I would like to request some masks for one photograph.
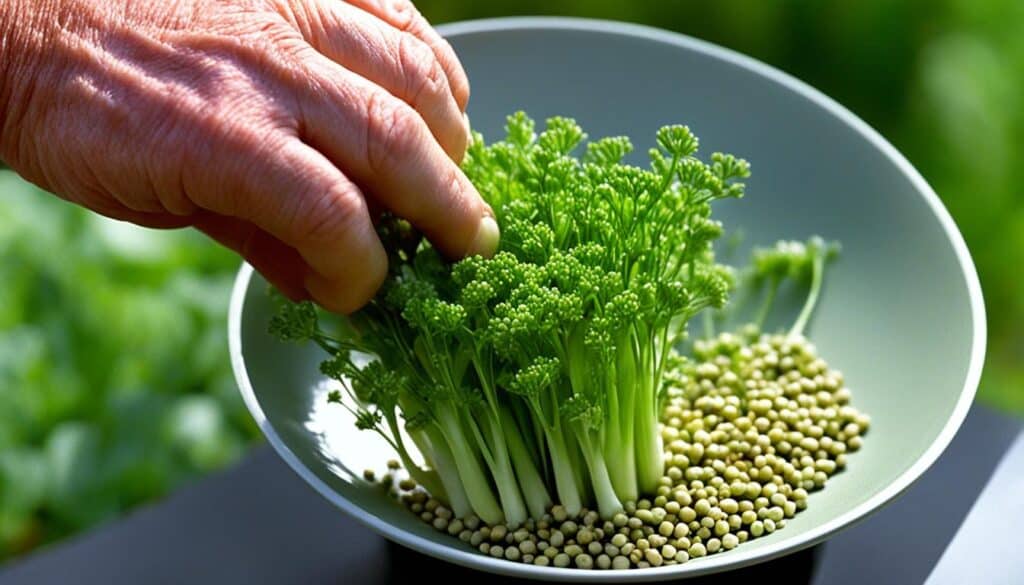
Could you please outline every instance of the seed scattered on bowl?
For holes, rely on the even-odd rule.
[[[728,333],[693,344],[696,363],[677,356],[669,373],[666,399],[661,418],[666,467],[654,498],[624,503],[624,510],[606,519],[585,508],[573,518],[561,505],[553,505],[546,515],[512,531],[505,525],[487,526],[476,517],[452,518],[452,512],[409,479],[398,482],[403,504],[437,529],[455,535],[484,554],[512,561],[563,568],[614,570],[668,566],[733,549],[750,539],[770,535],[808,506],[808,493],[824,488],[829,477],[847,467],[847,455],[860,449],[871,419],[853,407],[841,372],[831,369],[804,337],[748,334],[746,338]],[[392,473],[386,474],[381,483],[393,485]],[[398,461],[388,461],[389,470],[398,470]],[[374,481],[370,469],[363,476]]]

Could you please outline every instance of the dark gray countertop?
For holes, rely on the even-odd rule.
[[[182,489],[164,502],[142,509],[124,519],[0,569],[0,585],[74,584],[215,584],[219,585],[400,583],[440,574],[451,583],[470,576],[469,571],[424,557],[388,543],[336,509],[310,489],[265,446],[255,449],[240,465]],[[923,583],[1023,423],[975,405],[954,441],[935,465],[901,498],[856,526],[846,530],[823,545],[750,568],[687,581],[691,585],[740,583],[769,573],[792,584],[837,585],[845,584],[902,585]],[[491,576],[486,583],[498,585],[512,581]]]

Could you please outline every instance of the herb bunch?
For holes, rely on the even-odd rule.
[[[379,231],[390,254],[389,276],[375,299],[327,333],[312,305],[283,303],[270,328],[280,339],[314,341],[330,354],[321,371],[342,383],[331,399],[352,411],[360,427],[380,433],[392,444],[412,477],[461,517],[475,515],[488,524],[516,526],[543,515],[556,503],[575,516],[586,505],[608,519],[642,496],[654,493],[665,471],[659,419],[667,367],[690,319],[705,309],[723,307],[733,283],[732,271],[715,261],[712,245],[723,229],[710,215],[713,201],[742,196],[749,164],[731,155],[715,153],[707,163],[696,158],[698,139],[683,125],[660,128],[646,169],[622,162],[632,149],[629,139],[614,136],[587,143],[582,157],[572,155],[587,139],[581,128],[569,118],[550,118],[539,136],[525,113],[509,116],[504,140],[487,146],[476,134],[462,166],[496,214],[504,236],[494,258],[472,257],[451,264],[400,220],[386,217]],[[402,429],[424,456],[425,466],[412,460]]]

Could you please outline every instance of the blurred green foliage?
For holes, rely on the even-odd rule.
[[[101,219],[38,192],[7,171],[0,171],[0,559],[93,525],[133,506],[163,495],[183,481],[236,459],[256,433],[231,380],[224,329],[227,298],[237,259],[191,232],[152,232]],[[625,20],[672,29],[737,49],[789,72],[828,93],[876,127],[910,158],[942,196],[966,237],[981,274],[989,313],[990,347],[980,398],[1004,410],[1024,414],[1024,194],[1024,3],[1019,0],[867,0],[693,1],[671,0],[422,0],[418,6],[434,22],[507,15],[554,14]]]
[[[10,171],[0,171],[0,559],[89,526],[136,505],[163,495],[188,478],[235,460],[256,432],[239,399],[231,375],[225,339],[225,319],[231,275],[239,263],[232,254],[209,244],[197,233],[146,231],[84,212],[28,185]]]

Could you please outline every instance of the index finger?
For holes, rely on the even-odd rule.
[[[377,202],[420,229],[440,251],[450,258],[460,258],[469,255],[491,256],[497,247],[499,234],[493,214],[474,186],[436,141],[420,115],[406,103],[365,79],[343,68],[318,53],[308,55],[305,63],[310,72],[306,79],[319,79],[317,91],[302,91],[298,104],[301,139],[328,157],[338,168],[343,168]]]
[[[469,80],[453,48],[429,23],[409,0],[349,0],[349,4],[368,12],[398,29],[416,36],[432,49],[436,58],[446,72],[451,90],[460,110],[465,112],[470,94]]]

